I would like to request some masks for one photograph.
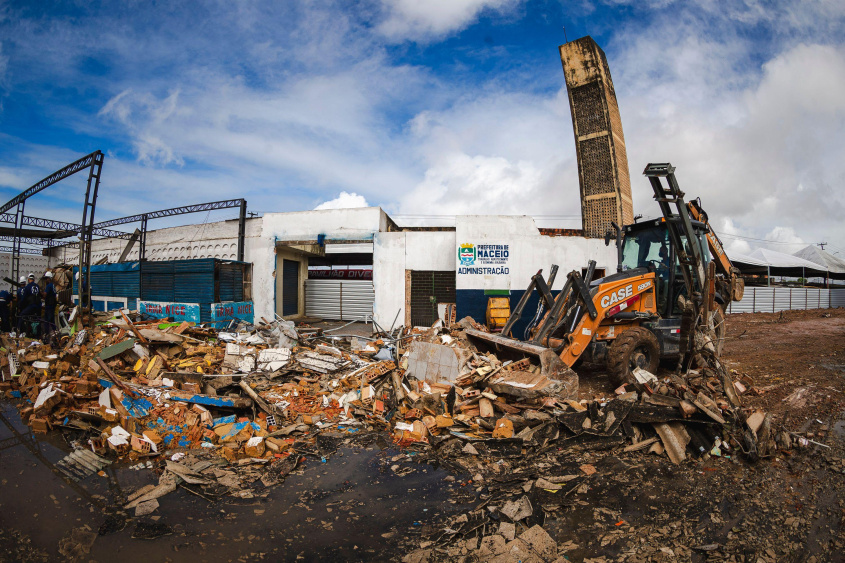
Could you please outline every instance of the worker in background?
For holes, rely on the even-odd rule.
[[[23,289],[23,307],[19,314],[17,328],[20,333],[25,323],[30,323],[35,319],[40,319],[42,312],[41,290],[36,283],[34,274],[30,273],[27,278],[27,284]]]
[[[26,276],[21,276],[19,280],[20,284],[16,292],[17,301],[19,306],[18,311],[22,310],[21,306],[23,301],[23,291],[26,285],[27,281]]]
[[[19,326],[18,319],[20,318],[20,314],[24,307],[23,303],[24,297],[24,289],[27,280],[26,276],[21,276],[19,280],[19,284],[15,292],[14,313],[13,326]]]
[[[53,280],[53,272],[47,271],[44,276],[46,280],[46,285],[42,295],[44,299],[44,314],[41,329],[41,333],[42,339],[51,333],[55,326],[55,314],[57,302],[57,294]]]
[[[10,319],[10,309],[13,304],[14,299],[12,293],[4,289],[0,291],[0,331],[4,332],[8,332],[11,330]]]

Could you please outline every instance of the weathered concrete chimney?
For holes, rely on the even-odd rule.
[[[603,237],[613,221],[621,225],[633,223],[633,210],[628,163],[620,115],[613,85],[605,54],[591,37],[587,36],[559,46],[571,110],[578,163],[583,227],[586,237]]]

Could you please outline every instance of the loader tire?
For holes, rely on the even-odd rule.
[[[717,356],[721,357],[723,350],[726,332],[725,318],[726,318],[722,308],[717,306],[715,310],[712,314],[713,329],[715,334],[715,339],[714,344],[717,352]]]
[[[613,341],[608,350],[607,357],[607,366],[611,381],[617,386],[636,381],[631,371],[636,367],[655,373],[659,364],[660,356],[660,347],[657,339],[653,332],[643,327],[635,327],[625,331]]]

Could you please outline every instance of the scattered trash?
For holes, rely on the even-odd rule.
[[[67,428],[84,433],[86,440],[57,465],[70,479],[83,480],[120,458],[136,469],[156,471],[159,480],[130,493],[121,507],[140,518],[155,513],[162,497],[180,488],[211,502],[226,496],[242,499],[262,498],[307,460],[325,462],[340,446],[379,433],[410,453],[388,461],[391,474],[401,478],[416,471],[405,462],[429,460],[453,471],[473,476],[467,483],[488,497],[476,511],[461,515],[425,540],[430,546],[443,545],[456,536],[481,538],[471,552],[483,560],[502,553],[554,554],[558,548],[541,527],[546,514],[568,505],[570,495],[588,490],[601,465],[595,462],[556,466],[549,451],[616,449],[620,455],[666,455],[674,465],[704,458],[727,458],[739,450],[751,461],[794,446],[825,445],[808,437],[775,430],[767,413],[741,407],[737,393],[755,393],[752,380],[731,377],[712,354],[686,373],[660,377],[642,370],[608,397],[579,400],[577,374],[560,369],[551,350],[507,361],[475,347],[467,333],[487,330],[469,317],[451,325],[380,332],[362,348],[358,338],[333,335],[285,321],[232,327],[223,333],[185,323],[166,325],[120,315],[52,346],[0,337],[10,354],[0,362],[19,376],[0,384],[0,390],[11,400],[18,394],[21,417],[37,432]],[[132,537],[151,540],[173,531],[153,518],[138,522]],[[125,519],[107,519],[99,534],[109,533],[125,526]],[[65,550],[84,553],[84,543],[78,542]]]

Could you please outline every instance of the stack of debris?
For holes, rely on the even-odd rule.
[[[724,456],[740,450],[753,457],[769,455],[779,446],[790,447],[789,435],[773,431],[770,416],[743,411],[739,397],[751,387],[733,380],[720,365],[662,378],[637,370],[637,382],[618,388],[614,397],[579,401],[577,379],[553,353],[505,361],[475,348],[467,338],[466,330],[486,330],[468,317],[448,328],[401,330],[370,338],[336,336],[281,320],[219,332],[185,323],[131,320],[123,312],[94,329],[82,330],[78,322],[54,349],[33,340],[2,338],[7,355],[0,360],[4,377],[0,389],[8,398],[20,400],[20,416],[38,433],[62,428],[85,432],[87,447],[99,456],[116,456],[137,463],[155,459],[160,485],[129,498],[129,506],[151,510],[155,499],[180,485],[206,497],[256,495],[249,483],[278,484],[306,455],[322,456],[320,436],[388,431],[398,445],[427,448],[432,458],[456,471],[477,473],[478,458],[497,458],[500,478],[508,468],[506,461],[548,451],[549,446],[647,451],[667,455],[674,464],[690,456]],[[566,475],[549,475],[533,484],[545,492],[576,488],[582,479]],[[498,509],[515,522],[525,506]]]

